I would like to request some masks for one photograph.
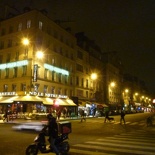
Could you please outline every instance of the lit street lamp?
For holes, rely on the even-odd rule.
[[[22,41],[23,44],[25,45],[29,45],[29,39],[27,38],[23,38]]]
[[[97,74],[96,73],[92,73],[91,76],[91,77],[92,80],[96,80],[97,78]]]

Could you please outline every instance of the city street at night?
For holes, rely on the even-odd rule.
[[[71,147],[69,155],[85,155],[83,154],[92,155],[117,154],[131,154],[153,154],[154,144],[155,139],[153,137],[155,131],[154,127],[146,127],[146,118],[153,113],[138,113],[136,114],[129,114],[125,116],[126,121],[126,125],[119,123],[120,116],[114,116],[115,122],[110,122],[104,123],[104,117],[100,118],[87,118],[85,122],[80,122],[80,119],[70,120],[72,127],[72,132],[69,136],[69,142]],[[0,150],[0,154],[7,155],[24,155],[26,147],[33,142],[33,140],[38,133],[35,131],[16,131],[11,128],[16,124],[8,123],[0,123],[0,143],[1,141]],[[51,154],[53,153],[49,153],[49,155]],[[41,155],[41,153],[38,154]]]

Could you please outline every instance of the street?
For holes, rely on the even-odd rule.
[[[86,154],[90,155],[92,154],[96,155],[113,154],[131,154],[130,150],[133,151],[132,154],[151,154],[153,148],[154,150],[154,145],[155,139],[153,138],[155,129],[152,127],[146,127],[146,118],[152,113],[140,113],[136,114],[125,115],[126,121],[126,125],[122,124],[121,126],[119,123],[120,116],[114,116],[115,122],[110,122],[104,123],[104,118],[89,118],[85,121],[81,123],[79,119],[74,120],[70,120],[72,127],[72,132],[69,136],[69,142],[71,146],[70,150],[69,155],[82,155]],[[7,155],[24,155],[26,147],[33,142],[33,140],[37,134],[37,132],[31,131],[14,131],[12,128],[13,124],[0,124],[0,154]]]

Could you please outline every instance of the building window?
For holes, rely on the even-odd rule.
[[[8,85],[6,84],[4,84],[3,88],[5,93],[6,92],[8,91]]]
[[[0,65],[3,61],[3,55],[0,55]]]
[[[62,89],[60,88],[58,88],[58,95],[62,95],[61,94]]]
[[[55,87],[52,86],[51,89],[51,93],[54,94],[55,94]]]
[[[67,95],[67,89],[64,90],[64,95]]]
[[[84,79],[82,77],[81,82],[81,86],[84,87]]]
[[[6,68],[5,71],[5,78],[8,78],[9,76],[9,68]]]
[[[62,81],[62,74],[60,72],[58,75],[58,79],[61,84]]]
[[[1,36],[5,35],[6,32],[4,28],[2,28],[1,35]]]
[[[28,48],[25,48],[24,58],[27,59],[28,57]]]
[[[74,78],[70,77],[70,85],[73,85],[73,79]]]
[[[21,91],[26,91],[26,84],[22,83],[21,86]]]
[[[3,49],[4,47],[4,41],[0,41],[0,49]]]
[[[22,29],[22,23],[19,23],[18,26],[18,31],[21,31]]]
[[[81,90],[77,90],[77,96],[83,97],[83,91]]]
[[[27,23],[27,29],[31,27],[31,20],[28,20]]]
[[[73,96],[73,90],[70,90],[70,96]]]
[[[12,91],[16,92],[17,85],[16,84],[12,84]]]
[[[79,64],[76,64],[76,70],[82,72],[83,72],[83,66]]]
[[[76,84],[78,87],[79,83],[79,77],[77,75],[76,80]]]
[[[86,98],[88,98],[88,91],[86,91]]]
[[[12,47],[12,40],[10,38],[8,41],[8,47]]]
[[[45,69],[44,72],[44,79],[47,79],[48,69]]]
[[[23,66],[23,71],[22,75],[25,76],[27,73],[27,66]]]
[[[37,37],[36,40],[37,45],[42,45],[43,39],[41,36],[39,37]]]
[[[86,88],[88,88],[88,79],[86,79]]]
[[[57,38],[58,36],[57,31],[54,31],[54,37]]]
[[[16,52],[15,59],[16,61],[19,60],[19,52]]]
[[[9,53],[7,54],[6,63],[9,63],[11,58],[11,54]]]
[[[55,59],[53,57],[52,59],[52,65],[56,64],[55,63]]]
[[[17,77],[18,72],[18,68],[16,67],[14,67],[14,77]]]
[[[43,28],[43,24],[40,20],[39,22],[39,29],[42,30]]]
[[[44,88],[43,93],[47,93],[48,86],[46,85],[44,85]]]
[[[52,72],[52,81],[55,81],[55,78],[56,74],[53,70]]]
[[[9,29],[9,33],[12,33],[13,31],[13,26],[10,26]]]
[[[65,75],[65,84],[69,83],[68,82],[68,77],[69,76]]]
[[[35,84],[34,87],[34,92],[38,92],[39,86],[39,84]]]
[[[78,51],[77,54],[77,58],[82,59],[83,59],[83,53],[80,51]]]
[[[74,66],[70,65],[70,72],[73,72],[73,67]]]

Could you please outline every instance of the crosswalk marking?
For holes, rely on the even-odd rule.
[[[142,155],[154,155],[155,153],[155,140],[154,136],[150,137],[147,132],[140,130],[138,131],[133,131],[128,133],[124,133],[119,135],[117,135],[110,137],[101,138],[94,141],[86,141],[85,143],[81,144],[76,144],[72,146],[71,145],[70,155],[76,153],[80,155],[106,155],[104,154],[109,155],[123,154]]]
[[[82,155],[106,155],[108,154],[106,153],[101,152],[103,153],[100,152],[96,152],[98,151],[94,152],[87,150],[82,150]],[[70,151],[71,153],[69,154],[73,153],[77,153],[75,154],[80,153],[81,155],[81,150],[79,150],[71,148]],[[116,154],[112,154],[110,152],[108,155],[114,155]]]
[[[115,142],[117,140],[118,143],[120,143],[124,142],[125,144],[126,140],[127,139],[119,138],[119,140],[116,138],[111,137],[108,139],[109,138],[103,139],[98,139],[98,141],[99,141],[103,142],[101,141],[106,142]],[[133,140],[135,141],[132,140],[134,139],[130,140],[128,139],[128,144],[137,144],[135,145],[139,144],[140,146],[141,142]],[[147,143],[150,142],[151,142],[150,140],[146,141],[144,139],[143,144],[143,145],[148,146],[146,145],[151,146]],[[155,147],[155,144],[153,144],[151,145]],[[152,140],[152,142],[153,143],[155,140]]]
[[[146,122],[144,121],[136,122],[132,122],[126,121],[126,123],[125,124],[133,126],[133,125],[146,126]],[[107,122],[104,124],[108,124],[106,123],[111,124],[112,124],[116,125],[121,123],[118,121],[110,121],[112,122]],[[101,124],[105,122],[103,121],[98,120],[94,120],[89,123],[101,123]],[[124,125],[123,121],[122,124],[123,125]]]

